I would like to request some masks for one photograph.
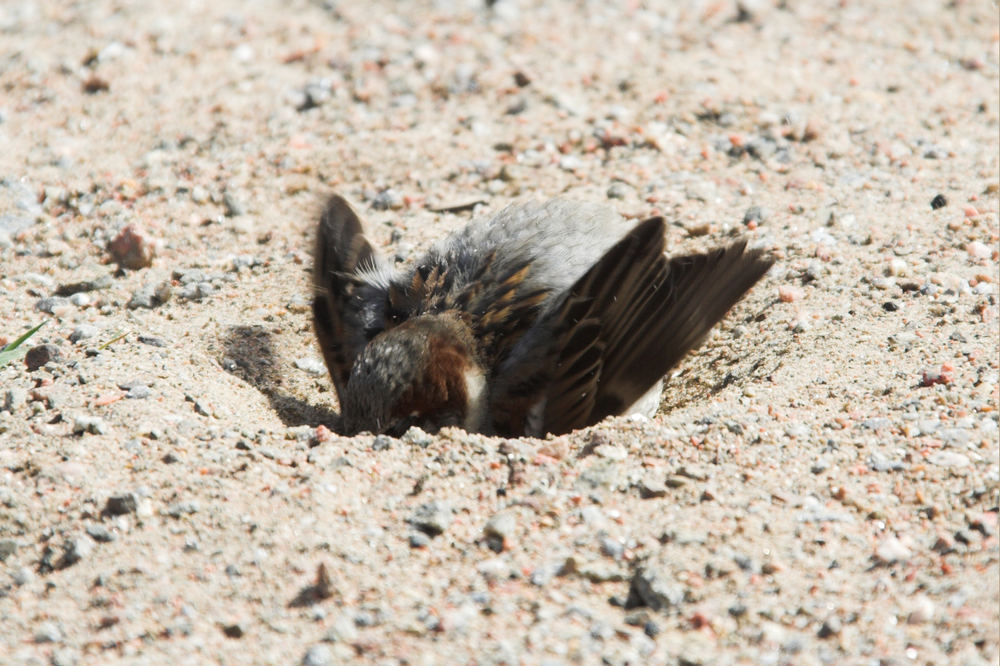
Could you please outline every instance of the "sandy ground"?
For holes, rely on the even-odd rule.
[[[22,360],[0,368],[0,656],[2,664],[332,663],[996,664],[998,659],[998,10],[992,2],[527,2],[186,2],[7,2],[0,6],[0,338],[9,341],[43,319],[33,371]],[[313,224],[325,193],[343,192],[365,213],[378,244],[402,261],[474,214],[441,209],[478,202],[483,215],[519,197],[569,196],[606,203],[629,217],[665,214],[672,249],[705,248],[745,234],[778,257],[773,270],[671,379],[660,415],[651,421],[620,419],[550,440],[496,440],[453,430],[398,439],[336,436],[337,403],[310,331],[308,278]],[[151,266],[117,270],[108,245],[130,224]]]

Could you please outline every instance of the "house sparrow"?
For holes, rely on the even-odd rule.
[[[365,236],[359,217],[342,197],[332,196],[319,221],[314,270],[313,324],[341,406],[344,431],[400,434],[413,424],[431,430],[451,425],[478,432],[508,436],[559,434],[594,424],[608,416],[639,412],[651,416],[658,406],[663,377],[767,271],[774,260],[742,241],[707,253],[666,258],[664,220],[657,216],[633,226],[604,206],[561,200],[511,205],[491,218],[477,220],[436,244],[410,268],[399,271],[382,259]]]

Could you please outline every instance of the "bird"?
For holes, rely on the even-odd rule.
[[[414,425],[433,433],[447,426],[504,437],[560,435],[598,423],[609,416],[638,413],[652,417],[658,409],[665,375],[705,339],[710,330],[772,266],[773,257],[741,240],[707,252],[667,257],[665,219],[657,215],[633,224],[605,205],[562,198],[515,202],[490,217],[478,218],[430,247],[421,257],[397,267],[379,254],[366,235],[362,221],[346,199],[336,194],[329,196],[317,225],[313,273],[313,327],[340,404],[341,432],[401,435]]]

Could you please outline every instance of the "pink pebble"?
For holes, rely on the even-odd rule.
[[[778,294],[780,301],[788,303],[800,300],[804,297],[804,293],[802,289],[791,285],[781,285],[778,289]]]
[[[134,270],[150,266],[156,253],[156,243],[148,237],[146,233],[135,225],[130,223],[108,244],[108,249],[114,261],[122,268]]]
[[[978,241],[972,241],[966,245],[966,250],[970,256],[979,259],[988,259],[991,255],[991,249],[983,243]]]

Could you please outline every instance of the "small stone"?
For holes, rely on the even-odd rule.
[[[9,557],[17,552],[18,546],[17,542],[12,539],[0,539],[0,562],[6,561]]]
[[[157,307],[169,300],[173,292],[172,287],[169,282],[163,282],[158,284],[146,284],[134,293],[126,306],[130,309],[137,309],[141,308],[150,309]]]
[[[425,448],[433,442],[433,437],[422,429],[416,426],[411,426],[401,438],[402,441]]]
[[[34,636],[35,643],[57,643],[63,641],[63,633],[56,623],[50,621],[41,623],[36,630]]]
[[[770,215],[770,211],[768,209],[755,205],[749,207],[745,212],[743,219],[744,225],[752,223],[759,224],[767,220]]]
[[[27,390],[19,387],[13,387],[5,391],[4,397],[3,410],[13,413],[26,403],[28,395]]]
[[[430,537],[426,534],[422,532],[412,532],[408,538],[408,543],[410,547],[414,549],[425,548],[430,545]]]
[[[629,599],[626,603],[626,607],[648,606],[655,611],[665,610],[679,606],[684,600],[685,595],[683,587],[671,579],[666,571],[652,563],[648,563],[638,569],[631,581],[629,593]]]
[[[145,384],[137,382],[133,382],[127,389],[127,391],[125,395],[126,399],[144,399],[149,397],[152,393],[150,388]]]
[[[932,209],[936,210],[945,207],[947,204],[947,200],[944,195],[940,193],[933,197],[930,203]]]
[[[912,609],[907,618],[907,624],[923,624],[933,620],[935,612],[935,604],[928,596],[921,594],[912,598],[910,602]]]
[[[35,304],[34,308],[38,311],[56,315],[60,315],[64,314],[70,310],[72,305],[68,298],[57,296],[53,296],[40,299]]]
[[[950,384],[953,380],[953,368],[948,365],[943,365],[941,369],[929,368],[922,371],[921,387],[927,387],[939,384]]]
[[[840,621],[837,617],[830,617],[825,620],[817,634],[819,638],[824,639],[839,635],[843,627]]]
[[[91,524],[86,527],[87,534],[98,543],[108,543],[113,541],[117,538],[114,533],[108,530],[106,526],[99,524]]]
[[[791,285],[781,285],[778,289],[778,296],[780,301],[787,303],[794,302],[800,300],[804,297],[804,293],[802,289]]]
[[[157,251],[157,243],[150,238],[141,228],[134,224],[129,224],[109,243],[108,250],[112,258],[121,268],[135,270],[151,266]]]
[[[191,188],[190,197],[192,202],[199,205],[206,203],[209,199],[210,196],[208,191],[205,187],[198,185]]]
[[[303,357],[295,360],[295,366],[301,370],[313,375],[326,375],[326,367],[323,361],[316,357]]]
[[[329,646],[320,644],[310,647],[306,652],[301,661],[302,666],[332,666],[335,662],[333,654]]]
[[[184,501],[174,503],[167,507],[166,512],[167,515],[176,519],[184,515],[188,515],[196,513],[200,510],[200,506],[198,502],[194,501]]]
[[[99,329],[95,326],[88,324],[80,324],[72,331],[69,337],[70,341],[74,343],[89,339],[95,336],[99,333]]]
[[[886,272],[890,276],[905,277],[909,271],[908,263],[899,258],[893,258],[889,263]]]
[[[436,500],[421,505],[415,509],[406,522],[423,532],[432,537],[440,535],[450,526],[454,519],[453,510],[450,505],[443,501]]]
[[[130,492],[119,495],[112,496],[107,499],[103,512],[105,515],[116,516],[125,515],[135,513],[138,505],[138,497],[133,493]]]
[[[92,303],[91,297],[85,293],[77,293],[70,296],[68,300],[74,306],[80,308],[89,307]]]
[[[647,476],[640,481],[639,486],[640,496],[644,499],[660,498],[666,496],[668,491],[665,483],[659,478]]]
[[[73,418],[73,433],[78,435],[87,434],[96,434],[101,435],[109,433],[109,429],[104,420],[99,417],[88,415],[79,415]]]
[[[966,252],[973,258],[982,260],[983,259],[988,259],[992,256],[992,251],[989,246],[979,241],[972,241],[966,245]]]
[[[517,517],[513,510],[504,510],[494,514],[487,522],[483,529],[489,548],[495,552],[501,552],[514,536],[517,528]]]
[[[606,195],[609,199],[625,199],[633,189],[630,186],[621,181],[614,181],[608,188]]]
[[[230,624],[222,625],[222,631],[226,637],[236,639],[242,638],[246,633],[244,627],[239,623],[234,623]]]
[[[29,567],[22,567],[12,572],[12,579],[15,584],[19,586],[25,585],[31,582],[35,579],[35,574]]]
[[[890,564],[899,561],[904,561],[908,559],[912,556],[911,550],[897,538],[891,536],[886,538],[876,547],[875,554],[876,559],[885,564]]]
[[[225,209],[225,213],[227,217],[237,217],[245,214],[246,210],[244,205],[240,199],[234,194],[227,190],[223,196],[223,205]]]
[[[389,188],[381,191],[372,199],[372,207],[376,210],[396,210],[402,208],[404,204],[403,197],[395,190]]]
[[[61,352],[57,346],[50,344],[44,344],[32,348],[26,353],[24,361],[28,371],[33,372],[50,362],[58,362],[61,358]]]
[[[63,554],[57,565],[57,568],[65,568],[73,565],[89,557],[93,552],[96,543],[89,537],[81,535],[70,539],[63,545]]]
[[[948,468],[958,468],[967,467],[972,464],[970,458],[966,455],[959,452],[947,450],[940,450],[928,456],[927,461],[931,464]]]

